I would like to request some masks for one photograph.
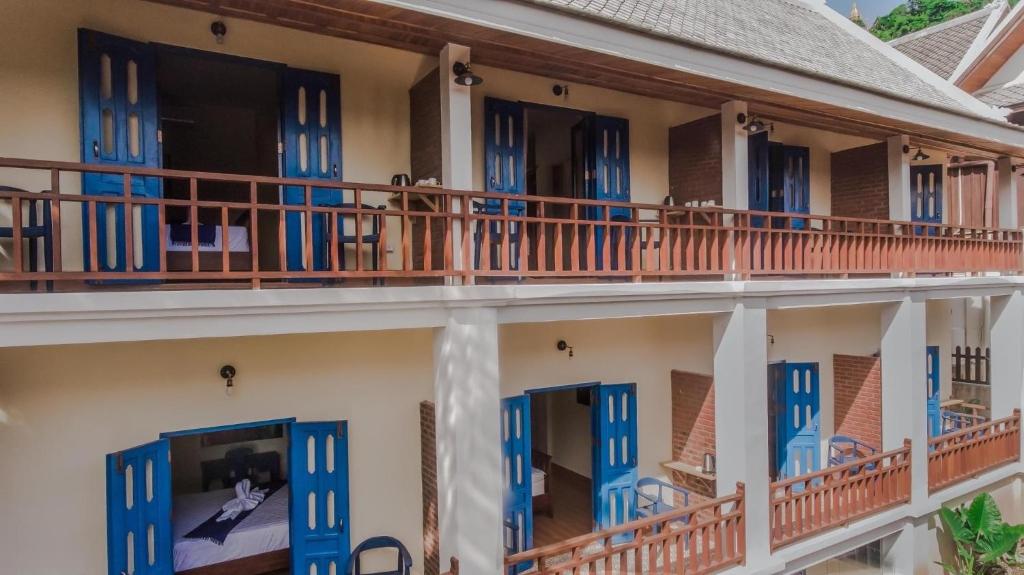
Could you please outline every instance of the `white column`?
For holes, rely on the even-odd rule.
[[[469,87],[457,85],[454,81],[453,65],[457,62],[470,63],[470,48],[461,45],[447,44],[442,50],[439,56],[441,103],[442,177],[442,184],[445,188],[455,190],[471,190],[473,181],[471,91]],[[464,269],[461,250],[462,222],[457,219],[453,223],[454,253],[453,264],[456,270]],[[463,206],[456,200],[451,208],[454,213],[461,213]]]
[[[909,155],[904,151],[909,144],[909,136],[901,135],[887,138],[888,160],[889,214],[889,219],[903,221],[911,221],[910,166]]]
[[[502,544],[502,474],[501,465],[499,364],[497,314],[493,308],[452,309],[446,327],[436,330],[434,352],[440,554],[442,567],[448,565],[450,556],[459,558],[461,572],[468,574],[501,573],[504,550]]]
[[[886,451],[901,447],[905,438],[912,439],[912,486],[911,493],[913,506],[922,505],[927,502],[927,395],[926,318],[925,303],[906,297],[901,302],[889,304],[882,311],[881,324],[882,448]]]
[[[997,161],[997,194],[999,210],[998,214],[999,218],[998,227],[1006,229],[1017,229],[1019,224],[1017,220],[1018,209],[1017,178],[1013,170],[1012,158],[1006,157],[1000,157]]]
[[[991,414],[994,419],[1011,416],[1014,410],[1022,406],[1022,381],[1024,381],[1024,294],[1016,291],[1009,295],[1003,296],[994,296],[990,298],[991,315],[989,340],[992,358],[990,368]]]
[[[769,467],[767,434],[768,430],[767,336],[766,311],[763,307],[750,307],[750,302],[737,304],[732,312],[716,316],[713,329],[714,343],[714,369],[717,471],[717,487],[719,497],[733,493],[737,482],[743,482],[745,486],[747,564],[756,566],[767,563],[770,553],[769,528]]]
[[[911,575],[941,571],[934,564],[935,558],[930,556],[934,552],[930,545],[934,542],[935,534],[929,533],[927,521],[923,521],[920,525],[910,521],[903,526],[901,530],[883,538],[881,542],[881,575]]]
[[[737,119],[739,114],[747,115],[747,103],[742,101],[728,101],[721,106],[722,152],[722,201],[725,208],[744,210],[748,209],[748,159],[747,134]]]

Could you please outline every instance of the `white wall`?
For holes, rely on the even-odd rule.
[[[422,566],[421,492],[419,402],[433,399],[432,334],[427,330],[308,336],[286,336],[10,349],[0,351],[0,456],[4,489],[0,490],[0,552],[4,573],[91,575],[105,572],[105,454],[155,440],[161,432],[288,417],[307,421],[344,419],[350,422],[350,491],[353,546],[371,535],[396,535],[409,549],[419,570]],[[234,394],[227,397],[218,370],[226,362],[238,368]]]
[[[588,478],[592,478],[591,421],[591,406],[579,404],[574,390],[546,394],[549,398],[548,410],[550,454],[553,462],[578,474]]]
[[[712,326],[710,316],[676,316],[655,318],[542,323],[502,326],[500,333],[502,394],[507,397],[520,394],[527,390],[587,382],[617,383],[636,382],[638,397],[639,473],[643,476],[665,476],[659,462],[671,460],[671,370],[676,369],[711,374],[712,370]],[[564,339],[574,347],[574,358],[556,349],[556,341]],[[589,453],[589,442],[584,448]]]
[[[947,300],[931,300],[926,303],[926,340],[928,346],[939,345],[940,367],[940,398],[944,399],[950,397],[952,393],[952,363],[953,341],[953,307],[963,305],[963,299],[949,299]]]
[[[769,361],[814,362],[819,363],[820,407],[820,422],[822,465],[827,461],[827,442],[835,428],[835,406],[833,354],[869,356],[880,352],[880,323],[881,305],[858,305],[769,311],[767,320],[769,337],[768,354]]]

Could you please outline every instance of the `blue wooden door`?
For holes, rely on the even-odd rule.
[[[910,167],[910,174],[911,180],[910,185],[912,202],[911,209],[912,221],[917,221],[938,224],[942,224],[943,194],[942,179],[943,165],[919,165]]]
[[[532,478],[530,399],[527,395],[504,398],[501,403],[501,431],[504,496],[504,544],[507,554],[513,554],[533,547]],[[513,571],[518,572],[529,567],[529,563],[519,566]]]
[[[629,135],[629,124],[627,119],[604,116],[592,116],[590,120],[591,128],[589,132],[590,144],[590,151],[589,155],[592,160],[593,172],[589,180],[588,199],[622,202],[630,202]],[[627,242],[625,250],[627,259],[632,256],[628,244],[631,239],[628,235],[624,238],[620,237],[619,229],[611,228],[610,269],[619,269],[618,254],[619,242]],[[595,229],[596,269],[603,269],[607,267],[602,257],[608,232],[602,226]],[[614,221],[629,221],[631,217],[630,209],[623,207],[612,207],[606,217]],[[604,220],[606,216],[604,206],[591,206],[586,209],[587,219]]]
[[[136,575],[170,575],[173,571],[171,522],[171,504],[172,500],[169,440],[162,439],[157,441],[107,456],[107,529],[108,575],[121,575],[129,573]]]
[[[935,437],[942,434],[942,423],[940,403],[940,355],[938,346],[927,346],[926,351],[927,366],[926,370],[927,392],[927,412],[929,437]]]
[[[753,211],[769,211],[769,147],[768,132],[762,132],[748,137],[748,208]],[[763,217],[752,217],[751,225],[757,227],[763,226]]]
[[[796,146],[783,146],[783,185],[784,201],[783,212],[809,214],[810,192],[810,183],[809,148]],[[804,229],[807,221],[800,219],[794,219],[791,226],[795,229]]]
[[[161,152],[158,139],[158,121],[154,49],[151,45],[80,28],[78,36],[81,142],[82,163],[102,165],[157,168],[161,163]],[[158,207],[154,206],[136,206],[131,213],[133,228],[133,262],[126,262],[125,214],[124,205],[98,202],[95,215],[98,263],[98,271],[157,271],[159,267]],[[123,176],[114,174],[84,174],[83,190],[86,195],[109,196],[124,196]],[[131,182],[132,196],[159,197],[162,189],[160,179],[151,177],[134,177]],[[85,269],[90,270],[89,215],[83,211],[83,240]]]
[[[289,68],[282,72],[282,127],[283,147],[282,172],[285,177],[340,182],[342,178],[340,80],[337,75]],[[310,223],[300,212],[288,212],[286,218],[287,265],[289,270],[305,270],[305,227],[311,224],[312,240],[312,270],[325,270],[329,268],[329,219],[323,214],[314,214]],[[312,188],[311,201],[313,206],[336,206],[342,203],[341,190],[326,188]],[[286,186],[283,191],[283,202],[289,205],[303,205],[306,201],[304,187]]]
[[[601,385],[595,388],[592,404],[593,450],[592,477],[593,489],[593,508],[596,526],[600,529],[607,529],[635,519],[634,498],[634,488],[637,477],[638,448],[637,443],[637,403],[636,384]]]
[[[526,193],[525,170],[525,145],[526,133],[524,117],[524,109],[521,103],[486,97],[484,103],[485,171],[486,191],[492,193],[504,193],[521,195]],[[500,202],[490,199],[487,203],[492,209],[500,210]],[[521,207],[521,201],[514,204]]]
[[[819,368],[817,363],[801,363],[783,362],[780,367],[769,371],[775,379],[777,401],[781,405],[776,418],[777,431],[776,446],[776,461],[780,478],[790,478],[815,471],[820,470],[820,401]]]
[[[290,537],[291,555],[291,573],[304,575],[314,573],[325,575],[332,573],[344,573],[351,549],[349,513],[348,424],[343,421],[324,422],[292,422],[289,428]]]

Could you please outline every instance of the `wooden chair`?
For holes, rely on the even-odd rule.
[[[376,536],[368,539],[359,544],[351,553],[346,571],[347,575],[410,575],[412,564],[411,555],[403,544],[398,540],[389,536]],[[396,569],[371,573],[364,573],[361,568],[360,555],[364,552],[379,549],[395,549],[397,556]]]
[[[28,240],[28,271],[33,272],[38,271],[38,258],[39,240],[43,242],[44,260],[44,270],[48,272],[53,271],[53,231],[50,199],[39,200],[30,199],[26,201],[28,208],[28,214],[27,223],[23,221],[21,228],[21,236],[23,241]],[[13,226],[0,226],[0,238],[14,238],[14,230]],[[0,185],[0,191],[17,192],[25,192],[26,190],[9,186]],[[53,281],[46,281],[47,289],[52,291]],[[36,281],[30,283],[31,290],[36,288]]]
[[[551,456],[538,450],[534,449],[531,454],[532,462],[533,466],[544,472],[544,494],[540,495],[534,495],[532,499],[533,511],[534,514],[542,513],[550,518],[553,517],[553,507],[551,497],[551,481],[552,465]]]

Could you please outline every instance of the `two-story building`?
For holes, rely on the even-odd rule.
[[[934,572],[951,551],[936,512],[985,490],[995,495],[1009,520],[1022,520],[1019,416],[1024,376],[1024,247],[1018,220],[1017,167],[1024,158],[1023,129],[815,0],[473,0],[0,0],[0,79],[0,571],[20,574],[213,575],[229,573],[331,575],[394,563],[394,551],[358,545],[398,547],[414,573],[728,573]],[[967,225],[953,217],[947,171],[952,159],[992,163],[997,220]]]

